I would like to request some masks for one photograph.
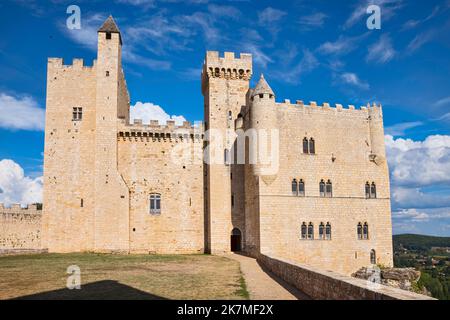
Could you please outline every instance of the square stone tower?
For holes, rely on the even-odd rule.
[[[246,97],[249,87],[249,83],[252,73],[252,58],[250,54],[241,54],[239,58],[234,57],[234,53],[225,52],[224,57],[219,57],[219,53],[214,51],[207,51],[202,73],[202,91],[205,103],[204,108],[207,145],[205,171],[205,241],[206,251],[212,253],[229,252],[231,248],[231,233],[241,236],[240,240],[245,237],[243,228],[244,222],[244,198],[243,194],[244,178],[240,168],[231,165],[232,147],[234,143],[234,137],[227,134],[227,130],[234,130],[234,123],[242,109],[246,104]]]

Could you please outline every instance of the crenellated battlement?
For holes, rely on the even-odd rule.
[[[78,58],[74,58],[71,65],[64,64],[64,59],[62,58],[48,58],[48,65],[53,67],[54,68],[59,68],[63,69],[64,68],[69,69],[67,68],[74,69],[92,69],[96,67],[96,60],[93,60],[93,62],[92,66],[88,66],[84,65],[84,59]]]
[[[374,117],[382,117],[382,108],[381,104],[377,105],[374,102],[373,105],[368,104],[357,109],[354,105],[349,105],[345,107],[341,104],[335,104],[333,108],[329,103],[325,102],[321,105],[318,105],[316,101],[310,101],[309,104],[305,104],[302,100],[298,100],[293,104],[289,99],[285,99],[284,102],[278,103],[277,102],[277,106],[281,107],[294,108],[301,110],[321,111],[321,112],[325,111],[334,112],[334,113],[339,112],[357,114]]]
[[[0,203],[0,214],[6,215],[9,214],[17,214],[15,215],[22,214],[30,215],[33,214],[39,214],[39,216],[42,212],[42,210],[39,210],[37,205],[35,204],[28,205],[27,207],[23,207],[19,204],[13,204],[9,207],[7,207],[2,203]]]
[[[160,139],[174,141],[178,142],[190,140],[199,142],[203,141],[203,125],[197,126],[193,126],[189,121],[184,121],[182,126],[175,125],[175,121],[168,120],[165,125],[161,125],[158,120],[150,120],[150,124],[143,124],[142,120],[138,119],[135,119],[133,124],[127,124],[124,120],[120,120],[118,131],[118,139],[127,140],[135,140]]]
[[[251,79],[252,75],[252,54],[242,53],[240,55],[238,59],[233,52],[225,52],[223,57],[219,57],[219,52],[215,51],[207,51],[207,52],[202,73],[202,79],[205,79],[206,75],[209,78],[239,79],[247,81]]]

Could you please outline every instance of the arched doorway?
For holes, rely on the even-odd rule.
[[[242,250],[241,246],[242,236],[241,232],[238,228],[234,228],[231,233],[231,251],[234,252],[238,252]]]

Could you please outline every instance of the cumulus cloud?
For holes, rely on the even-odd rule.
[[[401,138],[395,139],[390,134],[385,137],[386,147],[391,174],[392,183],[399,186],[418,187],[428,186],[438,184],[450,184],[450,136],[446,135],[435,135],[427,137],[424,141],[415,141],[411,139],[405,139]]]
[[[35,203],[42,203],[42,196],[43,182],[42,177],[35,178],[35,179],[25,176],[23,168],[13,160],[5,159],[0,161],[0,203],[3,203],[8,206],[17,203],[24,205]]]
[[[395,209],[404,209],[408,208],[423,209],[439,208],[446,207],[450,207],[450,195],[437,194],[428,192],[424,192],[419,188],[415,188],[401,187],[393,186],[392,191],[392,204]]]
[[[130,121],[132,124],[135,119],[141,119],[144,124],[148,124],[152,120],[158,120],[160,124],[166,124],[167,120],[171,120],[175,121],[176,125],[182,125],[186,120],[183,116],[179,115],[170,115],[165,112],[160,106],[152,103],[148,103],[137,102],[135,105],[130,107]]]
[[[37,102],[33,98],[28,96],[22,97],[15,97],[4,93],[0,93],[0,127],[5,129],[16,130],[31,130],[40,131],[44,130],[45,122],[45,110],[39,107]]]

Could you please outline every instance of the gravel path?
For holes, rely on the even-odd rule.
[[[248,290],[250,294],[250,299],[255,300],[307,300],[310,298],[281,279],[267,271],[266,271],[257,263],[256,259],[238,254],[230,254],[225,256],[239,262],[240,262],[241,270],[245,279]]]

